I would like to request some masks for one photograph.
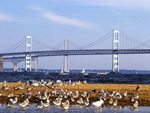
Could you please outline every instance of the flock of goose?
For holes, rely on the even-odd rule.
[[[70,106],[70,102],[75,102],[79,104],[80,105],[89,106],[90,104],[90,98],[92,93],[98,93],[96,94],[100,95],[100,99],[94,102],[92,102],[92,105],[98,107],[102,106],[106,100],[107,97],[110,97],[109,104],[113,106],[117,106],[117,103],[119,99],[127,98],[126,97],[128,93],[126,90],[125,92],[121,94],[118,92],[113,91],[109,93],[108,92],[103,90],[103,89],[99,91],[97,89],[93,89],[92,92],[86,92],[86,91],[81,94],[80,95],[78,90],[74,92],[61,89],[60,88],[57,92],[55,89],[58,86],[56,85],[63,86],[61,85],[68,86],[73,86],[76,84],[85,84],[87,83],[86,79],[85,81],[81,81],[73,82],[70,80],[66,82],[62,82],[61,80],[57,80],[56,82],[49,80],[47,82],[42,79],[42,80],[38,82],[35,80],[31,80],[27,81],[26,85],[29,87],[27,88],[28,92],[22,93],[20,96],[20,98],[25,98],[25,100],[18,104],[22,107],[25,107],[29,105],[29,100],[32,98],[31,93],[32,90],[30,86],[31,85],[36,87],[41,86],[46,86],[47,88],[43,91],[39,91],[35,93],[35,96],[39,102],[36,107],[39,109],[44,108],[48,108],[50,105],[51,98],[55,98],[51,103],[55,105],[56,106],[61,106],[63,109],[68,110]],[[6,106],[10,107],[13,107],[18,102],[18,98],[17,96],[13,97],[13,92],[11,92],[7,95],[9,98],[9,99],[6,105]],[[137,100],[139,97],[138,93],[135,93],[130,99],[130,101],[133,103],[132,107],[134,108],[138,108],[138,102]],[[0,96],[2,96],[4,90],[9,90],[9,86],[7,85],[5,80],[3,83],[2,91],[0,91]],[[19,85],[19,86],[14,87],[15,90],[22,89],[25,87],[23,85]],[[136,91],[140,91],[140,89],[139,84],[136,89]],[[54,89],[52,92],[48,92],[48,88]],[[65,99],[65,101],[62,100]]]

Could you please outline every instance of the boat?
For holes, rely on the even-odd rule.
[[[101,72],[103,73],[97,73],[97,75],[107,75],[109,73],[105,72],[106,73]]]
[[[63,68],[59,74],[60,75],[69,75],[69,72],[64,72]]]
[[[81,75],[89,75],[87,72],[86,73],[84,67],[81,72]]]

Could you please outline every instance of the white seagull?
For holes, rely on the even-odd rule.
[[[136,108],[138,107],[138,101],[135,101],[135,103],[133,103],[133,107]]]
[[[26,100],[19,104],[21,107],[26,107],[29,103],[28,97]]]

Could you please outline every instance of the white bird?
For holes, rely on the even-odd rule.
[[[22,106],[20,107],[25,107],[29,104],[29,100],[27,99],[18,105]]]
[[[48,90],[49,89],[46,89],[41,93],[42,95],[47,94]]]
[[[74,97],[71,97],[70,99],[73,103],[75,101]]]
[[[1,97],[3,92],[1,91],[0,91],[0,95]]]
[[[95,107],[100,107],[104,102],[100,97],[100,100],[92,103],[92,105],[97,106]]]
[[[113,106],[117,106],[117,101],[116,99],[113,103]]]
[[[53,104],[57,105],[55,106],[60,106],[61,104],[61,100],[58,98],[56,98],[53,102]]]
[[[109,101],[109,104],[113,104],[113,100],[112,97]]]
[[[50,101],[48,97],[46,100],[47,101],[43,103],[44,108],[45,107],[49,107],[49,106]]]
[[[133,97],[136,99],[140,98],[139,97],[138,93],[136,93],[136,95],[135,93]]]
[[[41,94],[39,90],[36,94],[35,92],[35,94],[38,99],[41,95]]]
[[[5,82],[2,88],[2,90],[6,90],[10,88],[9,87],[7,84],[7,87]]]
[[[7,103],[6,102],[6,106],[8,106],[8,107],[13,105],[12,100],[13,102],[13,99],[9,99]]]
[[[87,92],[86,91],[82,94],[81,95],[82,97],[86,97],[87,96]]]
[[[14,99],[12,99],[12,103],[14,104],[17,103],[18,99],[16,95]]]
[[[11,92],[6,96],[9,97],[13,97],[13,93]]]
[[[73,98],[78,98],[79,94],[77,90],[76,92],[75,92],[72,94]]]
[[[46,93],[38,98],[41,98],[39,99],[46,100],[47,98],[47,97]]]
[[[135,104],[134,102],[132,106],[135,108],[139,107],[138,106],[138,101],[135,101]]]
[[[69,108],[69,101],[67,99],[66,102],[62,104],[62,107],[66,110],[70,109]]]
[[[23,85],[19,85],[18,89],[19,88],[20,89],[24,89],[24,86]]]
[[[41,99],[41,101],[39,105],[38,103],[37,108],[43,108],[43,103]]]
[[[78,101],[77,99],[77,103],[82,104],[84,103],[83,99],[81,97]]]
[[[136,99],[133,97],[131,97],[130,100],[132,102]]]
[[[87,98],[84,100],[84,103],[87,107],[89,104],[89,98]]]

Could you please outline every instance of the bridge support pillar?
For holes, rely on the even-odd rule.
[[[17,71],[18,70],[17,65],[17,63],[15,63],[14,65],[14,69],[13,67],[14,71]]]
[[[112,71],[115,72],[119,72],[119,51],[118,53],[119,47],[119,30],[114,30],[113,33],[113,49],[112,62]]]
[[[69,72],[69,58],[67,54],[64,56],[64,72]],[[69,40],[65,40],[64,43],[64,50],[69,50]]]
[[[37,71],[38,73],[38,65],[39,67],[38,61],[38,57],[35,57],[34,59],[35,65],[34,63],[35,69],[34,67],[36,73]]]
[[[32,50],[32,37],[30,36],[26,36],[26,42],[25,49],[26,47],[26,52],[31,52]],[[25,67],[25,71],[31,71],[31,54],[26,54],[26,58]]]
[[[3,61],[3,56],[0,56],[0,72],[4,72],[4,68]]]

